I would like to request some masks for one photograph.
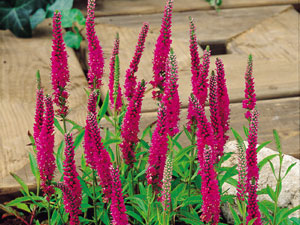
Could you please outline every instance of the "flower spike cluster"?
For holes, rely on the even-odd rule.
[[[67,54],[65,46],[62,35],[61,20],[61,12],[55,12],[53,18],[53,37],[52,44],[51,67],[51,73],[52,87],[54,91],[53,96],[54,94],[54,103],[60,108],[56,110],[56,114],[64,118],[67,116],[68,112],[67,100],[69,95],[66,89],[66,86],[69,81],[69,74],[67,58]]]
[[[72,197],[71,197],[67,194],[64,195],[64,200],[65,208],[68,213],[70,213],[70,224],[73,225],[78,225],[80,224],[78,216],[81,214],[80,205],[81,207],[82,195],[82,190],[80,184],[80,183],[77,177],[79,176],[78,172],[76,171],[76,167],[74,157],[74,144],[73,139],[71,134],[66,134],[65,137],[65,141],[66,145],[64,153],[65,155],[65,159],[63,164],[64,168],[64,184],[66,188]]]
[[[259,210],[257,202],[257,192],[256,194],[259,175],[259,169],[257,163],[257,147],[258,115],[259,115],[256,109],[255,108],[251,111],[250,118],[250,123],[248,141],[248,146],[246,151],[247,167],[247,191],[249,195],[247,209],[248,214],[247,218],[247,222],[248,222],[253,219],[256,218],[255,222],[252,224],[256,225],[260,225],[262,224],[261,220],[261,216]]]
[[[178,91],[178,83],[177,85],[178,77],[178,68],[177,64],[176,57],[172,49],[171,48],[170,58],[166,66],[166,72],[165,91],[162,98],[162,103],[166,108],[166,122],[168,127],[167,131],[168,135],[172,136],[176,135],[179,131],[178,125],[180,112],[180,101]]]
[[[102,84],[102,80],[104,63],[103,51],[98,38],[95,31],[95,0],[88,0],[87,12],[86,27],[86,31],[88,43],[88,63],[89,67],[88,76],[89,87],[92,89],[99,89]]]
[[[144,49],[144,45],[147,34],[149,29],[149,25],[148,23],[144,23],[140,32],[134,55],[128,69],[126,71],[124,88],[125,92],[125,97],[126,95],[128,102],[133,96],[135,91],[136,85],[136,78],[135,74],[138,70],[138,66]]]
[[[166,155],[168,150],[168,146],[167,127],[168,129],[166,122],[166,108],[161,102],[158,111],[157,122],[156,127],[153,133],[151,141],[151,145],[149,151],[148,167],[146,172],[147,176],[147,180],[148,184],[152,184],[155,191],[156,191],[157,194],[162,185],[163,173],[163,171],[166,159]]]
[[[111,200],[112,201],[111,205],[112,223],[114,225],[128,225],[128,218],[126,212],[123,195],[122,192],[122,187],[119,175],[119,171],[117,167],[115,170],[111,164],[110,170],[112,179],[112,184],[111,182],[112,187],[112,191]]]
[[[246,68],[245,79],[245,86],[246,84],[245,91],[245,100],[243,100],[243,108],[247,109],[247,113],[246,111],[245,116],[249,121],[251,115],[250,111],[254,109],[256,105],[256,96],[254,86],[254,79],[252,74],[253,72],[253,64],[252,55],[249,55],[247,69]]]
[[[146,85],[144,80],[142,80],[142,81],[138,83],[136,90],[129,102],[128,109],[125,114],[122,125],[121,134],[121,136],[123,140],[121,144],[120,143],[120,148],[121,150],[126,164],[131,166],[132,167],[134,162],[136,161],[135,156],[135,147],[139,140],[138,137],[139,129],[139,125],[141,114],[141,108],[145,90],[145,85]]]
[[[166,76],[165,71],[167,61],[170,50],[171,42],[172,44],[171,35],[171,24],[173,4],[173,0],[167,0],[164,12],[164,15],[162,19],[162,23],[161,27],[160,34],[157,40],[154,52],[153,66],[153,70],[154,74],[153,79],[150,83],[152,84],[153,88],[157,88],[160,90],[156,91],[153,91],[153,98],[156,99],[161,100],[164,88],[165,88],[164,84]]]
[[[114,43],[114,46],[110,60],[110,66],[109,85],[109,89],[110,105],[111,109],[115,109],[117,111],[121,110],[122,106],[122,94],[121,89],[119,83],[119,75],[120,71],[119,66],[119,60],[118,56],[119,52],[119,46],[120,42],[119,38],[119,34],[117,33]]]
[[[112,190],[111,189],[111,185],[112,179],[109,168],[112,165],[110,156],[107,151],[104,147],[101,140],[100,131],[95,114],[90,113],[88,116],[87,120],[87,124],[88,132],[90,136],[90,142],[84,144],[90,144],[89,148],[95,148],[93,151],[93,157],[94,163],[91,165],[94,165],[97,171],[98,175],[100,179],[100,184],[102,188],[102,190],[104,194],[104,201],[107,201],[106,202],[110,199]]]
[[[167,211],[167,210],[170,206],[171,198],[170,192],[171,192],[172,171],[173,171],[173,162],[171,157],[170,154],[167,158],[164,168],[163,179],[162,183],[161,197],[161,201],[163,205],[164,210]]]
[[[219,87],[217,85],[217,78],[213,70],[210,78],[209,89],[210,89],[209,96],[210,114],[211,122],[213,130],[215,140],[216,148],[216,155],[217,157],[223,155],[223,148],[224,144],[223,137],[223,128],[221,125],[221,120],[220,116],[219,107],[218,91]]]
[[[43,89],[37,89],[36,94],[36,105],[35,116],[34,120],[35,120],[33,128],[34,131],[33,136],[36,144],[37,144],[38,138],[40,134],[42,127],[43,123],[44,105],[44,96]]]
[[[37,162],[40,174],[41,180],[41,186],[44,192],[49,197],[54,191],[52,187],[50,187],[51,182],[54,176],[54,172],[56,167],[54,153],[54,113],[53,104],[52,100],[50,96],[46,96],[44,101],[45,105],[45,114],[43,119],[43,123],[40,134],[38,138],[37,145]]]

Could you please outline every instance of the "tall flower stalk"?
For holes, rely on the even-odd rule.
[[[103,51],[98,38],[95,31],[95,0],[88,0],[87,13],[86,26],[86,30],[88,45],[88,63],[89,67],[88,76],[89,87],[92,89],[99,89],[102,84],[102,78],[103,74],[104,62]]]
[[[67,116],[68,112],[67,100],[69,95],[66,89],[66,86],[69,81],[69,74],[67,58],[67,54],[64,41],[63,42],[61,23],[61,12],[55,12],[53,18],[53,36],[52,45],[51,68],[51,73],[52,87],[54,91],[53,96],[54,94],[54,102],[58,107],[56,114],[64,119]]]
[[[166,65],[166,72],[165,91],[162,97],[162,103],[166,108],[166,118],[168,126],[167,131],[168,135],[172,137],[176,135],[179,131],[178,125],[179,121],[180,109],[180,101],[178,91],[178,68],[176,59],[176,55],[174,53],[172,49],[171,48],[170,57],[167,64]]]
[[[124,198],[122,192],[122,187],[119,175],[119,171],[117,167],[115,170],[111,164],[110,170],[112,179],[112,184],[111,182],[112,187],[111,202],[112,200],[111,206],[112,224],[115,225],[128,225],[128,217],[126,213],[126,210],[124,202]]]
[[[119,56],[118,58],[119,50],[119,46],[120,42],[119,38],[119,34],[117,33],[114,43],[114,46],[110,60],[110,66],[109,85],[109,89],[110,105],[111,109],[118,111],[120,111],[122,107],[122,94],[121,89],[119,83],[119,76],[120,72],[119,65]]]
[[[78,215],[79,216],[81,214],[80,205],[81,207],[82,195],[82,191],[78,177],[79,175],[76,169],[75,161],[74,156],[75,156],[74,151],[74,144],[73,139],[71,134],[66,134],[65,137],[65,141],[66,145],[64,153],[65,155],[65,159],[63,164],[64,168],[64,184],[69,193],[64,193],[64,203],[66,211],[70,214],[70,225],[78,225],[80,224]],[[66,190],[62,189],[63,191]]]
[[[133,97],[135,90],[137,82],[136,83],[136,78],[135,74],[138,70],[138,66],[144,49],[144,45],[147,34],[149,29],[149,25],[148,23],[144,23],[140,32],[134,55],[128,69],[126,71],[124,88],[125,92],[125,97],[126,95],[128,102]]]
[[[47,197],[49,201],[51,196],[54,192],[51,182],[54,176],[54,172],[56,167],[54,153],[54,113],[53,104],[52,100],[50,96],[46,96],[44,101],[45,105],[45,112],[43,120],[43,124],[41,130],[37,143],[37,162],[40,174],[41,182],[41,186],[44,193]]]
[[[39,71],[37,73],[37,81],[36,100],[36,105],[34,123],[33,129],[34,131],[33,135],[35,142],[36,145],[42,128],[43,123],[44,107],[44,93],[42,88],[41,87],[41,83]]]
[[[135,157],[135,153],[134,151],[137,144],[139,140],[138,137],[139,129],[139,125],[141,114],[141,108],[145,90],[145,85],[146,85],[144,80],[140,81],[142,82],[139,82],[136,88],[135,92],[129,102],[128,109],[125,114],[123,122],[121,131],[122,143],[120,144],[120,148],[122,152],[125,163],[131,167],[133,167],[133,163],[136,161]]]
[[[160,34],[157,40],[154,52],[153,66],[153,70],[154,74],[153,79],[150,83],[152,84],[153,88],[157,88],[160,90],[154,91],[153,92],[153,98],[156,99],[161,100],[164,90],[165,86],[164,84],[166,77],[165,70],[170,50],[171,42],[172,44],[171,35],[171,29],[173,4],[173,0],[167,0],[164,12],[164,15],[162,19]]]
[[[256,105],[256,96],[254,87],[253,68],[253,64],[252,55],[249,55],[247,69],[246,68],[245,79],[245,87],[246,85],[245,92],[245,98],[243,101],[243,108],[245,108],[247,110],[245,114],[245,116],[250,122],[251,113],[250,111],[254,109]]]
[[[247,223],[253,219],[256,218],[256,219],[253,224],[256,225],[260,225],[262,224],[261,220],[261,216],[259,210],[257,202],[257,192],[256,194],[259,175],[259,169],[257,163],[257,142],[258,120],[258,113],[256,109],[251,110],[250,119],[250,123],[248,141],[248,146],[246,151],[247,167],[247,191],[249,195],[247,209],[248,216],[247,217]]]

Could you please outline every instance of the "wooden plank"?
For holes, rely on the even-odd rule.
[[[269,58],[262,58],[258,55],[261,51],[259,45],[248,51],[236,51],[231,47],[240,36],[237,34],[251,33],[252,28],[271,20],[280,21],[277,17],[282,17],[287,18],[292,12],[293,16],[296,11],[289,6],[274,6],[270,7],[245,9],[233,9],[223,10],[215,16],[214,12],[190,12],[195,19],[197,29],[197,35],[200,41],[211,42],[223,41],[223,43],[228,45],[228,54],[216,56],[212,57],[211,69],[215,69],[214,62],[216,57],[220,57],[224,62],[230,99],[231,102],[240,102],[244,96],[244,75],[247,63],[247,54],[252,53],[254,56],[254,74],[256,85],[256,91],[258,99],[266,99],[282,97],[287,97],[299,95],[297,67],[297,60],[291,60],[288,62],[279,57]],[[103,79],[105,84],[102,89],[103,97],[107,91],[108,87],[109,59],[113,45],[113,40],[116,32],[119,32],[121,41],[120,48],[121,72],[121,84],[123,84],[125,72],[132,57],[140,28],[143,21],[150,21],[150,27],[149,36],[146,41],[146,47],[137,74],[138,79],[144,79],[149,82],[152,78],[152,65],[153,51],[158,34],[159,34],[161,17],[155,14],[141,17],[135,16],[124,16],[101,18],[97,18],[96,31],[101,41],[106,59],[106,63],[105,74]],[[173,46],[178,57],[179,71],[179,92],[182,104],[182,107],[187,107],[189,97],[191,90],[190,79],[191,75],[190,71],[189,40],[188,22],[187,18],[190,13],[175,13],[173,20],[174,21],[172,31]],[[283,40],[287,39],[296,44],[295,36],[293,29],[297,30],[294,21],[283,20],[284,25],[281,26],[281,30],[285,27],[292,27],[286,29],[286,36],[282,37],[281,33],[276,31],[276,25],[273,30],[273,34],[268,35],[275,39],[279,36]],[[151,91],[147,91],[142,111],[147,112],[156,111],[157,105],[151,100]],[[265,43],[271,48],[282,50],[282,46],[276,44],[275,46],[271,43]],[[296,48],[290,50],[292,55],[296,55]],[[261,35],[257,32],[252,35]],[[236,23],[236,27],[231,25]],[[289,32],[293,32],[289,37]]]
[[[107,0],[102,3],[102,1],[96,4],[100,5],[96,10],[95,15],[98,16],[126,15],[143,14],[148,14],[159,13],[163,12],[166,1],[158,0],[134,0],[136,1],[128,0]],[[239,8],[256,7],[292,4],[296,4],[300,3],[296,0],[227,0],[222,3],[221,9]],[[205,1],[185,0],[174,0],[174,12],[180,12],[200,10],[208,10],[213,8]],[[86,14],[86,7],[83,3],[79,6],[82,12]]]
[[[0,114],[1,118],[0,123],[0,188],[4,185],[3,177],[8,175],[9,172],[15,172],[23,168],[28,162],[28,151],[31,151],[31,147],[26,146],[29,142],[27,134],[28,130],[32,131],[35,107],[35,93],[36,81],[35,74],[38,68],[41,72],[42,83],[45,89],[45,93],[52,93],[50,81],[50,61],[52,41],[51,32],[51,21],[47,20],[37,28],[34,34],[33,38],[27,39],[16,38],[10,31],[0,31],[0,61],[1,65],[0,84]],[[87,97],[83,89],[88,86],[85,77],[74,53],[72,49],[68,49],[68,56],[71,83],[68,87],[70,94],[69,102],[70,108],[70,113],[69,118],[77,121],[83,125],[85,121]],[[26,170],[24,174],[30,174]]]

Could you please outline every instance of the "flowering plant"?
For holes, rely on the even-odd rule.
[[[300,208],[282,209],[278,207],[278,202],[282,181],[295,164],[291,165],[282,177],[280,168],[275,191],[268,187],[266,192],[274,202],[257,202],[257,184],[261,167],[267,163],[270,157],[261,162],[257,162],[257,151],[268,143],[264,143],[257,147],[258,124],[259,116],[256,107],[256,102],[252,72],[252,59],[250,55],[246,75],[246,84],[244,106],[247,110],[245,117],[249,122],[249,128],[244,128],[248,144],[247,149],[239,133],[232,131],[238,142],[239,156],[239,165],[228,168],[222,164],[231,157],[232,153],[224,152],[224,146],[228,139],[230,108],[224,66],[221,59],[216,59],[216,70],[210,74],[210,50],[207,46],[201,61],[198,51],[195,23],[190,17],[190,41],[192,93],[189,101],[187,123],[183,130],[179,127],[180,113],[180,100],[178,92],[178,67],[175,53],[171,47],[171,28],[173,0],[167,0],[162,23],[162,28],[155,47],[153,63],[153,80],[149,83],[154,87],[153,98],[158,104],[157,120],[140,132],[141,109],[146,88],[150,84],[143,80],[139,81],[135,74],[142,55],[149,25],[144,23],[138,39],[134,56],[126,73],[125,86],[126,90],[124,94],[120,84],[119,55],[120,36],[116,36],[110,60],[109,90],[99,110],[100,92],[104,70],[104,61],[102,48],[94,27],[95,0],[89,0],[87,21],[88,61],[89,68],[88,75],[89,86],[86,123],[83,127],[68,118],[68,94],[69,73],[65,45],[63,39],[59,12],[55,12],[53,19],[52,83],[53,95],[45,95],[38,75],[38,82],[34,134],[31,138],[34,154],[30,153],[31,168],[37,182],[37,191],[33,194],[19,177],[13,175],[21,185],[23,196],[1,206],[8,214],[12,214],[27,224],[160,224],[225,224],[225,219],[221,212],[221,206],[228,202],[236,224],[270,224],[274,225],[289,224],[298,219],[287,217]],[[57,150],[54,146],[54,133],[55,127],[64,137]],[[223,189],[223,183],[229,183],[237,189],[237,196],[229,195]],[[283,158],[278,135],[274,132],[279,152],[280,166]],[[183,147],[178,139],[184,136],[190,141],[190,145]],[[206,115],[205,105],[208,101],[210,116]],[[84,149],[80,159],[75,161],[80,149]],[[111,125],[103,129],[104,120]],[[231,207],[235,202],[240,212]],[[238,175],[238,180],[233,179],[234,175]],[[44,194],[40,195],[40,186]],[[15,208],[23,211],[18,213]]]

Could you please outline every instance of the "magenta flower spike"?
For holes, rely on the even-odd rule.
[[[54,172],[56,167],[54,153],[54,113],[53,104],[52,100],[50,96],[46,96],[44,101],[45,103],[45,112],[43,120],[43,124],[41,130],[37,143],[37,162],[40,174],[41,182],[41,186],[45,194],[50,197],[54,190],[50,185],[52,180],[54,176]]]
[[[247,218],[247,224],[252,220],[255,218],[253,225],[262,225],[261,216],[257,202],[258,202],[257,197],[257,192],[256,194],[257,188],[257,184],[250,184],[248,192],[249,192],[248,198],[247,213],[248,214],[246,220]]]
[[[165,167],[166,156],[168,149],[168,142],[167,131],[168,127],[166,123],[166,108],[161,102],[158,110],[158,114],[157,123],[151,139],[151,145],[149,151],[148,167],[146,172],[147,176],[146,175],[148,184],[152,184],[154,190],[158,193],[162,185],[163,173],[164,165]]]
[[[238,166],[237,171],[238,169],[238,177],[237,194],[237,198],[241,201],[245,201],[247,190],[246,183],[247,185],[247,168],[246,153],[244,149],[238,145],[237,144],[238,152]]]
[[[202,213],[200,217],[203,222],[208,223],[213,225],[217,225],[219,221],[220,213],[220,196],[218,183],[217,179],[217,175],[212,162],[213,161],[212,157],[213,153],[211,147],[207,145],[203,152],[203,160],[200,164],[200,170],[199,172],[201,176],[202,181],[201,186],[201,191],[203,202],[202,208],[201,209]]]
[[[94,156],[96,149],[96,148],[94,145],[93,138],[91,135],[91,130],[90,125],[87,117],[86,124],[84,138],[84,151],[87,165],[89,165],[92,169],[96,169],[95,161],[94,160]],[[88,114],[92,114],[96,115],[96,109],[98,97],[98,92],[95,90],[90,93],[90,94],[88,102]]]
[[[224,66],[221,60],[222,59],[217,58],[216,60],[217,80],[218,92],[217,90],[218,98],[218,109],[221,121],[221,125],[223,129],[223,134],[224,146],[229,137],[226,133],[229,129],[230,109],[229,107],[230,105],[229,97],[227,89]],[[221,152],[221,157],[223,154],[223,152]]]
[[[67,194],[64,195],[64,203],[66,211],[70,214],[70,224],[73,225],[78,225],[80,224],[78,216],[81,214],[80,205],[81,207],[82,195],[82,191],[79,180],[77,177],[79,176],[78,172],[76,171],[76,167],[74,157],[74,144],[73,139],[71,134],[66,134],[65,137],[65,141],[66,145],[64,153],[65,155],[65,159],[63,165],[64,169],[64,184],[66,188],[70,193],[72,197],[71,197]]]
[[[162,103],[166,108],[166,122],[168,127],[167,131],[168,135],[173,136],[175,136],[179,131],[178,122],[179,124],[180,106],[180,101],[178,91],[178,83],[177,85],[178,77],[178,68],[177,64],[176,57],[172,49],[171,48],[170,58],[167,63],[166,68],[165,92],[164,93],[162,99]]]
[[[67,116],[68,112],[67,100],[69,95],[66,89],[66,86],[69,81],[69,74],[67,58],[68,57],[62,35],[61,20],[61,12],[55,12],[53,18],[53,36],[52,45],[51,68],[51,76],[54,99],[54,103],[59,107],[56,111],[57,115],[58,115],[64,118]]]
[[[161,196],[161,200],[163,207],[166,212],[169,207],[170,207],[171,197],[170,192],[171,194],[171,183],[172,179],[173,163],[171,156],[169,155],[167,158],[164,168],[162,185]]]
[[[247,168],[247,184],[249,185],[251,184],[253,180],[258,181],[259,175],[259,169],[257,163],[257,151],[256,153],[257,147],[257,143],[258,123],[258,115],[259,115],[256,109],[251,110],[251,117],[249,131],[248,142],[248,146],[246,150]]]
[[[221,121],[220,114],[218,106],[219,106],[218,91],[219,87],[217,85],[217,78],[214,72],[213,70],[210,78],[209,89],[210,89],[209,96],[210,115],[211,123],[213,130],[215,140],[216,148],[216,155],[218,160],[218,156],[222,156],[223,154],[224,141],[223,140],[223,128],[221,124]]]
[[[172,44],[171,35],[171,24],[173,5],[173,0],[167,0],[164,12],[164,15],[162,19],[162,23],[161,27],[160,34],[157,40],[154,52],[153,67],[154,77],[153,75],[153,80],[150,82],[153,87],[153,88],[157,88],[160,90],[156,91],[153,91],[153,98],[156,99],[161,100],[164,88],[165,88],[164,83],[164,82],[166,78],[165,70],[170,50],[171,42]]]
[[[95,148],[97,149],[93,150],[93,154],[94,164],[97,171],[98,175],[100,179],[100,184],[102,188],[102,190],[104,194],[104,201],[108,202],[111,196],[111,191],[112,193],[111,186],[112,178],[110,172],[110,166],[112,165],[110,156],[107,151],[104,147],[101,140],[100,131],[95,114],[90,113],[92,114],[89,114],[87,120],[89,131],[88,131],[90,135],[91,139],[90,143],[89,143],[91,148]]]
[[[124,202],[124,198],[122,192],[122,187],[119,175],[119,171],[117,167],[115,170],[111,164],[110,170],[112,179],[112,187],[111,202],[112,200],[111,206],[112,224],[115,225],[129,225],[128,221],[128,217],[126,213],[126,210]]]
[[[134,94],[136,86],[136,78],[135,74],[138,70],[138,66],[144,49],[144,45],[147,34],[149,29],[149,25],[148,23],[144,23],[140,32],[134,55],[128,69],[126,71],[124,88],[125,92],[125,96],[127,97],[128,103]]]
[[[121,132],[122,142],[120,145],[120,148],[122,152],[125,163],[131,167],[132,167],[134,162],[136,161],[135,156],[135,152],[134,152],[136,145],[139,141],[138,137],[139,129],[139,125],[141,114],[141,108],[145,90],[145,85],[146,85],[144,80],[142,80],[142,81],[138,83],[136,90],[129,102],[128,109],[126,112],[123,120]]]
[[[254,79],[252,74],[253,72],[253,64],[252,55],[249,55],[247,69],[246,68],[245,79],[245,100],[243,100],[243,108],[247,109],[247,113],[246,111],[245,116],[249,121],[250,119],[251,113],[250,111],[254,109],[256,105],[256,96],[254,86]]]
[[[104,62],[103,51],[98,38],[95,31],[95,0],[88,0],[87,12],[86,27],[86,32],[88,43],[88,63],[89,67],[88,76],[89,88],[94,89],[99,89],[102,84],[102,78],[103,74]]]
[[[38,141],[38,138],[40,134],[42,127],[43,123],[44,107],[44,96],[43,89],[37,89],[36,94],[36,103],[35,116],[34,120],[35,120],[33,128],[34,132],[33,135],[35,142],[36,145]]]
[[[119,45],[120,41],[119,38],[119,34],[117,33],[114,43],[114,46],[110,60],[110,66],[109,85],[109,89],[110,105],[111,109],[114,109],[116,106],[116,111],[120,111],[122,107],[122,94],[121,89],[119,83],[119,81],[115,82],[117,78],[118,80],[119,78],[119,63],[117,58],[119,53]]]
[[[246,151],[247,167],[247,182],[248,202],[247,211],[248,215],[247,218],[247,222],[248,222],[253,219],[256,218],[255,222],[252,224],[256,225],[260,225],[262,224],[261,220],[261,216],[259,210],[257,202],[257,185],[259,177],[259,169],[257,163],[257,140],[258,122],[258,118],[259,114],[255,108],[251,111],[250,118],[250,123],[248,139],[248,146]]]

